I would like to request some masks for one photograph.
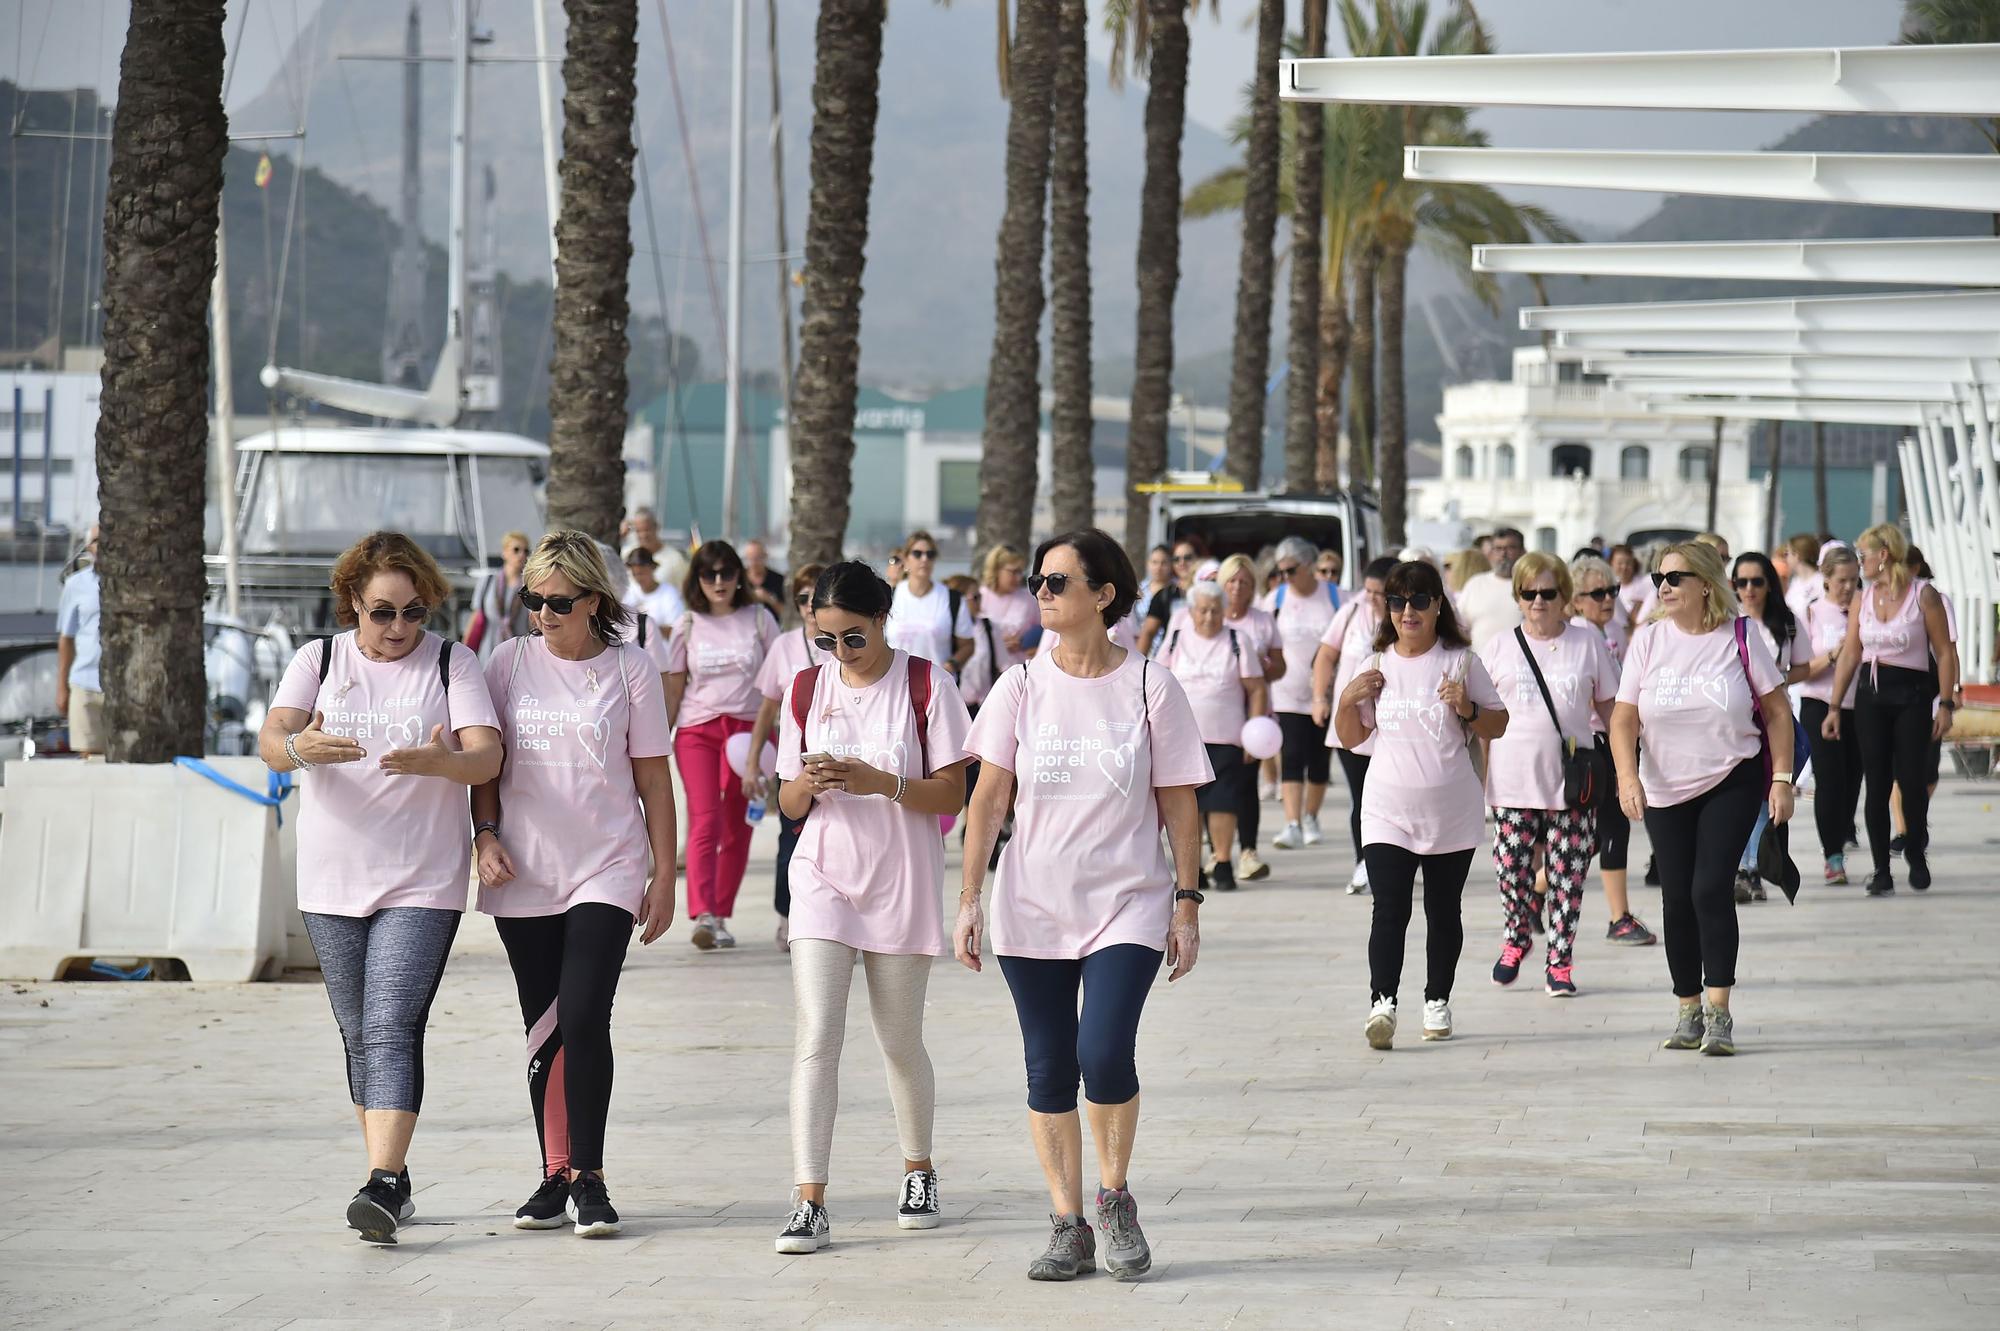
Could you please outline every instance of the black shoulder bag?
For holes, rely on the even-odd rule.
[[[1514,634],[1537,685],[1559,737],[1565,804],[1569,810],[1581,812],[1596,809],[1600,799],[1602,778],[1600,752],[1594,741],[1587,749],[1562,733],[1562,725],[1544,678],[1523,630],[1517,626]]]

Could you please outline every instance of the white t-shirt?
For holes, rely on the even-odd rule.
[[[622,601],[627,608],[644,612],[661,624],[671,627],[686,613],[687,607],[679,591],[672,585],[662,582],[650,593],[643,591],[635,581],[629,583]]]
[[[962,599],[953,618],[949,588],[935,581],[928,594],[917,596],[906,581],[897,585],[885,630],[885,636],[890,647],[939,663],[948,664],[953,660],[953,638],[973,639],[975,628]]]
[[[1471,577],[1453,599],[1466,639],[1475,644],[1487,644],[1500,634],[1508,633],[1522,622],[1521,612],[1513,594],[1511,575],[1492,571]]]

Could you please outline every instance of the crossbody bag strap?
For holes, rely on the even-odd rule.
[[[911,655],[907,660],[907,684],[916,725],[921,764],[921,775],[925,780],[931,776],[928,736],[928,715],[934,684],[930,661]]]
[[[799,730],[799,751],[802,756],[807,752],[806,727],[812,697],[816,693],[818,677],[823,666],[811,665],[802,670],[795,676],[790,693],[790,704],[792,713]]]
[[[1533,676],[1558,735],[1559,740],[1568,744],[1567,737],[1563,735],[1562,724],[1553,703],[1551,694],[1547,686],[1543,675],[1533,655],[1523,629],[1516,626],[1514,633]]]

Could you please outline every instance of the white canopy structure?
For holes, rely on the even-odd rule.
[[[1939,584],[1960,607],[1962,677],[1991,682],[2000,581],[2000,291],[1962,288],[2000,287],[2000,237],[1480,246],[1473,267],[1482,272],[1872,284],[1961,289],[1873,295],[1564,306],[1523,309],[1520,324],[1660,414],[1718,419],[1848,422],[1905,429],[1897,451],[1911,534],[1930,553]],[[2000,44],[1785,50],[1318,59],[1280,62],[1280,94],[1287,99],[1368,103],[1765,111],[2000,117]],[[2000,213],[2000,156],[1896,153],[1562,151],[1408,146],[1404,172],[1411,180],[1607,189]]]

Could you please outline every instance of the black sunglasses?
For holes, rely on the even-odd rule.
[[[801,607],[809,607],[813,598],[813,591],[807,590],[798,593],[795,597],[795,604]]]
[[[1032,595],[1039,596],[1043,587],[1047,587],[1052,597],[1061,597],[1065,595],[1071,582],[1080,580],[1062,572],[1047,575],[1037,574],[1031,575],[1025,580]],[[1103,585],[1087,578],[1079,579],[1087,586],[1094,589]]]
[[[906,552],[906,558],[918,560],[934,560],[939,552],[933,549],[911,549]]]
[[[1275,570],[1280,574],[1289,578],[1298,572],[1300,565],[1295,564],[1290,566],[1279,565]]]
[[[566,616],[574,611],[578,602],[583,599],[583,595],[571,596],[546,596],[524,590],[519,593],[520,602],[531,612],[539,613],[545,606],[558,615]]]
[[[1172,555],[1172,561],[1176,563],[1181,563],[1192,562],[1196,559],[1196,555],[1192,553],[1176,553]]]
[[[1685,579],[1692,579],[1697,576],[1691,571],[1678,570],[1669,572],[1655,572],[1650,575],[1656,589],[1663,585],[1678,589]]]
[[[1732,586],[1739,591],[1750,589],[1762,589],[1766,587],[1767,581],[1762,575],[1752,577],[1741,577],[1733,579]]]
[[[367,615],[375,625],[388,625],[400,617],[411,624],[420,624],[426,621],[432,613],[429,606],[419,603],[414,603],[399,609],[387,606],[379,606],[369,609]]]
[[[1578,596],[1598,601],[1602,601],[1613,597],[1617,593],[1612,589],[1605,586],[1591,590],[1577,592]]]
[[[1427,593],[1418,593],[1407,596],[1399,595],[1389,595],[1385,597],[1386,607],[1393,613],[1399,613],[1406,607],[1421,613],[1431,610],[1436,598]]]
[[[738,580],[740,575],[736,569],[725,567],[713,567],[702,570],[699,576],[701,581],[713,583],[724,583]]]
[[[863,651],[869,646],[870,641],[866,633],[857,630],[843,633],[837,638],[830,634],[819,634],[812,638],[813,645],[823,653],[831,654],[837,645],[843,645],[852,651]]]
[[[1557,601],[1561,595],[1557,588],[1531,588],[1522,590],[1518,595],[1521,600],[1531,602],[1539,600],[1549,602]]]

